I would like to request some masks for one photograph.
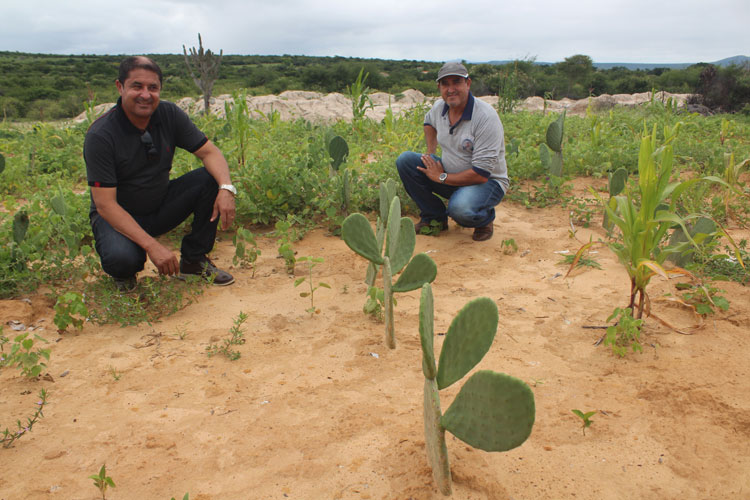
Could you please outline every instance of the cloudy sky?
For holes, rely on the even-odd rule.
[[[545,62],[556,62],[575,54],[587,54],[596,62],[636,62],[661,63],[710,62],[737,55],[750,55],[750,1],[746,0],[603,0],[506,2],[498,0],[451,1],[383,0],[358,1],[322,0],[153,0],[146,2],[63,0],[3,0],[0,5],[0,51],[66,54],[109,54],[182,53],[182,45],[197,46],[197,32],[201,33],[205,47],[228,54],[282,54],[442,61],[454,59],[481,61],[532,58]]]

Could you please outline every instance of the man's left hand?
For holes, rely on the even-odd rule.
[[[234,195],[225,189],[220,189],[217,195],[213,208],[212,215],[210,221],[216,220],[217,216],[220,216],[221,222],[222,230],[227,230],[233,224],[235,216],[235,204]]]
[[[424,173],[428,178],[434,182],[439,182],[439,176],[444,172],[444,168],[441,162],[434,159],[431,155],[423,154],[421,158],[424,167],[417,166],[417,169]]]

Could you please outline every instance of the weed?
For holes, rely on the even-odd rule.
[[[258,247],[254,236],[252,232],[244,228],[238,228],[233,238],[233,243],[235,247],[235,254],[233,258],[233,263],[235,266],[239,265],[242,267],[250,267],[252,270],[251,278],[255,275],[257,258],[261,255],[261,251]]]
[[[215,344],[209,345],[206,349],[208,357],[211,357],[217,354],[223,354],[229,359],[233,361],[239,359],[242,354],[238,351],[231,350],[231,345],[241,345],[245,343],[244,334],[242,328],[243,323],[247,320],[248,316],[244,312],[240,312],[238,316],[233,321],[233,325],[230,329],[231,338],[227,339],[224,339],[222,347]]]
[[[515,254],[518,250],[518,246],[513,238],[502,240],[501,247],[505,255],[510,255]]]
[[[122,373],[117,371],[114,367],[110,365],[109,368],[109,372],[112,377],[113,377],[114,381],[119,381],[122,375]]]
[[[420,230],[419,234],[423,235],[434,236],[439,236],[443,229],[443,223],[437,220],[433,220],[429,222],[429,226],[423,226]]]
[[[730,303],[725,297],[719,294],[725,291],[713,286],[711,283],[703,284],[677,283],[676,288],[682,291],[682,299],[687,303],[695,307],[696,313],[704,316],[715,313],[715,308],[725,311],[729,310]]]
[[[2,329],[0,326],[0,367],[9,366],[14,367],[18,367],[27,378],[34,378],[40,375],[47,365],[41,359],[49,360],[50,356],[50,349],[46,349],[38,348],[34,351],[35,339],[48,343],[50,342],[35,333],[33,337],[29,337],[29,332],[25,332],[18,335],[14,338],[10,348],[10,352],[6,355],[3,351],[4,344],[10,343],[8,339],[2,335]]]
[[[582,422],[582,426],[581,426],[583,434],[585,435],[585,429],[591,426],[592,422],[591,417],[596,414],[596,411],[591,411],[584,413],[577,409],[571,410],[573,414],[580,418]]]
[[[183,500],[189,500],[189,492],[186,492],[182,499]],[[173,498],[172,496],[171,500],[175,500],[174,496]]]
[[[20,420],[17,420],[17,429],[13,432],[9,431],[7,427],[3,432],[2,438],[0,439],[0,443],[2,443],[3,448],[9,448],[13,443],[15,441],[27,433],[31,431],[33,426],[39,419],[44,417],[43,413],[43,409],[47,401],[47,393],[45,389],[42,389],[39,394],[39,400],[36,404],[36,409],[31,417],[27,417],[27,421],[25,425],[22,425]]]
[[[115,488],[115,484],[111,477],[107,476],[106,471],[106,464],[103,464],[98,474],[92,475],[88,477],[93,480],[95,486],[100,492],[102,496],[102,500],[106,500],[105,494],[107,489],[110,487]]]
[[[586,255],[570,254],[565,254],[559,264],[565,264],[571,266],[575,263],[575,268],[582,267],[586,267],[598,269],[602,269],[601,265],[593,258]]]
[[[366,301],[363,307],[363,311],[366,315],[370,315],[376,322],[384,322],[384,290],[375,286],[370,286],[368,289]],[[396,305],[396,300],[394,297],[394,305]]]
[[[61,333],[65,331],[70,324],[78,330],[82,330],[84,322],[88,318],[89,312],[86,306],[82,295],[75,292],[68,292],[58,297],[57,301],[54,307],[55,311],[54,323],[58,327],[58,331]]]
[[[623,358],[627,353],[627,347],[630,346],[634,352],[642,351],[642,347],[640,343],[640,336],[642,323],[643,319],[633,319],[631,308],[615,308],[612,314],[607,318],[607,322],[617,319],[615,324],[607,328],[604,341],[604,345],[610,345],[614,353]]]
[[[305,256],[296,260],[299,262],[306,262],[308,267],[308,277],[301,277],[296,279],[294,283],[294,288],[306,281],[308,282],[310,291],[308,292],[301,292],[300,297],[305,297],[309,296],[311,301],[311,307],[305,310],[312,315],[320,312],[320,310],[315,308],[314,303],[314,292],[321,287],[331,289],[330,285],[324,282],[318,282],[317,286],[313,286],[312,275],[312,270],[317,264],[321,263],[325,260],[319,257]]]

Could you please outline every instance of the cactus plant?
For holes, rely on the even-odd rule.
[[[385,250],[381,255],[382,240],[378,240],[369,222],[364,215],[357,213],[352,214],[344,220],[342,227],[342,238],[351,249],[374,265],[383,267],[384,296],[386,331],[386,342],[389,348],[395,348],[395,341],[393,307],[393,293],[410,291],[436,279],[437,267],[434,261],[424,253],[412,257],[416,242],[416,236],[413,223],[408,217],[401,217],[400,199],[394,195],[388,210],[387,223],[382,230],[385,237]],[[393,276],[404,270],[394,284]]]
[[[378,248],[382,249],[385,236],[385,226],[388,219],[388,215],[391,202],[396,195],[397,187],[396,183],[393,179],[389,179],[380,185],[380,194],[379,215],[376,222],[376,236]],[[379,268],[377,264],[371,262],[368,266],[365,282],[369,288],[374,286],[376,276],[378,272]]]
[[[553,176],[558,177],[562,177],[563,161],[563,145],[564,123],[566,112],[564,110],[560,117],[549,125],[546,132],[546,143],[540,144],[540,159],[543,166]]]
[[[337,172],[341,164],[345,162],[347,157],[348,157],[349,151],[348,145],[345,139],[337,135],[332,137],[328,144],[328,152],[331,158],[331,166],[332,170]]]
[[[4,155],[1,152],[0,155],[0,173],[2,173],[4,171],[5,167],[5,163],[6,163]]]
[[[609,198],[608,205],[614,210],[616,207],[616,201],[613,199],[624,190],[627,180],[628,174],[627,169],[621,167],[615,171],[608,174],[608,186]],[[609,220],[608,212],[604,211],[603,226],[608,230],[612,228],[612,224]]]
[[[508,375],[487,370],[478,371],[469,378],[445,413],[441,413],[439,390],[448,387],[463,377],[479,362],[489,349],[496,333],[498,322],[498,312],[495,303],[487,297],[476,298],[465,305],[453,320],[445,337],[439,363],[436,368],[433,346],[434,331],[433,306],[434,301],[430,284],[426,283],[422,287],[419,330],[422,349],[422,370],[425,377],[424,394],[424,422],[426,447],[435,482],[443,495],[450,495],[452,482],[445,438],[446,430],[473,447],[488,451],[506,451],[521,445],[529,436],[535,420],[535,405],[533,393],[523,381]]]

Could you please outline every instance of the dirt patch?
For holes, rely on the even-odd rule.
[[[97,497],[89,477],[104,463],[117,486],[107,498],[180,498],[188,490],[192,499],[298,498],[377,499],[442,498],[433,485],[425,451],[422,418],[422,377],[418,333],[418,291],[399,295],[396,310],[397,350],[384,347],[384,327],[363,315],[366,263],[338,239],[318,230],[294,245],[299,254],[325,258],[315,269],[315,278],[332,285],[314,294],[320,314],[308,315],[309,299],[300,297],[271,240],[259,239],[262,252],[254,279],[249,270],[234,269],[237,284],[209,289],[197,302],[161,322],[133,327],[87,325],[79,335],[55,333],[50,308],[42,335],[53,341],[49,371],[55,381],[29,382],[9,368],[0,372],[0,413],[4,427],[28,415],[42,386],[50,393],[44,419],[11,449],[0,449],[0,499]],[[693,335],[680,335],[651,320],[644,329],[644,352],[617,360],[607,347],[594,345],[604,330],[583,327],[602,326],[614,307],[626,304],[630,282],[613,254],[602,248],[596,257],[604,270],[578,270],[566,279],[558,250],[574,250],[581,244],[569,236],[569,212],[561,207],[534,210],[503,202],[498,209],[494,238],[485,244],[471,241],[471,231],[452,226],[438,238],[418,236],[416,250],[429,252],[439,267],[434,287],[437,332],[445,332],[457,311],[473,297],[490,296],[500,308],[500,327],[493,346],[478,368],[506,372],[529,382],[536,397],[536,422],[529,441],[506,454],[477,451],[448,435],[455,498],[660,499],[746,498],[750,491],[750,410],[748,325],[750,321],[750,292],[738,284],[721,284],[731,302],[730,311],[713,316]],[[206,356],[206,346],[224,338],[240,310],[249,316],[240,360]],[[689,323],[690,314],[656,301],[654,312]],[[215,250],[217,264],[228,266],[234,249],[225,240]],[[597,412],[584,436],[572,409]],[[673,291],[672,284],[656,278],[649,291],[654,298]],[[577,231],[578,240],[603,237],[602,229],[595,227]],[[513,255],[503,253],[503,240],[513,238],[520,249]],[[446,408],[457,392],[453,386],[440,394]]]

